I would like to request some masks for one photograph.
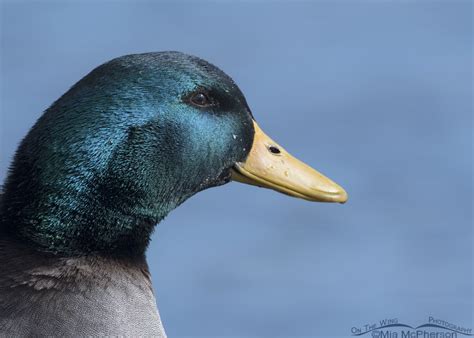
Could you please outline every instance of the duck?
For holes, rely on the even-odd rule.
[[[311,201],[345,203],[348,197],[343,188],[322,174],[294,157],[262,131],[251,111],[242,92],[230,77],[221,70],[203,59],[180,52],[169,51],[126,55],[111,60],[95,68],[46,109],[18,146],[4,183],[0,205],[0,336],[144,336],[167,337],[158,310],[146,256],[153,228],[171,211],[198,192],[234,181],[274,190],[290,196]]]

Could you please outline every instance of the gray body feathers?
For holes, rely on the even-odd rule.
[[[26,336],[57,336],[65,337],[72,336],[143,336],[166,337],[159,316],[148,270],[144,257],[134,260],[107,259],[98,257],[60,258],[51,254],[45,254],[34,251],[13,240],[2,238],[0,242],[0,264],[2,272],[0,276],[0,335],[9,337]]]

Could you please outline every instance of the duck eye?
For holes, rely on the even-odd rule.
[[[211,105],[212,103],[208,96],[206,94],[202,93],[195,93],[191,98],[191,103],[197,106],[203,107]]]

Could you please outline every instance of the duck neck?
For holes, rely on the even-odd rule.
[[[1,228],[15,236],[29,242],[40,250],[71,255],[99,254],[117,256],[140,256],[145,252],[155,225],[183,201],[202,188],[196,174],[188,178],[190,170],[185,167],[181,158],[174,155],[179,153],[179,144],[173,141],[182,132],[171,126],[164,126],[162,133],[149,135],[149,129],[153,129],[153,123],[139,126],[111,126],[99,128],[102,124],[89,122],[91,127],[83,132],[67,133],[68,129],[50,121],[51,116],[56,117],[64,112],[55,104],[40,119],[20,145],[15,156],[10,173],[5,182],[0,211]],[[120,112],[119,116],[126,116],[125,112]],[[116,124],[127,123],[119,120]],[[72,115],[70,106],[67,110]]]
[[[37,159],[25,158],[31,153],[20,147],[11,173],[6,181],[0,207],[1,230],[28,242],[39,250],[67,255],[79,255],[98,254],[108,256],[139,256],[144,254],[155,226],[171,211],[193,193],[191,189],[183,191],[177,182],[173,182],[169,177],[161,176],[151,181],[146,174],[132,170],[125,166],[119,154],[108,163],[102,171],[96,173],[83,163],[78,163],[67,170],[56,170],[38,164]],[[148,159],[141,159],[144,167]]]
[[[155,225],[182,201],[178,198],[172,198],[155,202],[152,207],[145,204],[153,203],[140,197],[145,195],[138,189],[126,188],[115,180],[106,180],[99,182],[89,181],[76,183],[80,188],[67,189],[69,185],[59,183],[50,190],[41,185],[35,186],[28,185],[28,189],[9,189],[7,184],[1,207],[1,229],[14,237],[28,242],[40,251],[50,252],[68,256],[81,255],[97,255],[117,257],[139,257],[144,254]],[[37,185],[34,181],[28,183]]]

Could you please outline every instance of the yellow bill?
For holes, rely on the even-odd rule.
[[[236,163],[232,171],[232,180],[275,190],[286,194],[292,196],[312,201],[325,202],[336,202],[343,203],[347,201],[348,197],[346,192],[342,187],[304,163],[295,158],[263,132],[254,120],[255,135],[252,148],[245,162]]]

